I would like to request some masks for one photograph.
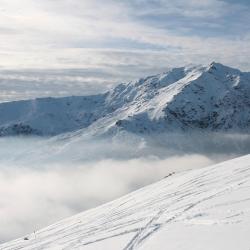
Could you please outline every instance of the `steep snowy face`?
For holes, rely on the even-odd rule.
[[[250,130],[250,73],[243,73],[238,70],[227,67],[217,63],[213,63],[206,67],[199,67],[174,69],[165,74],[151,77],[126,85],[120,85],[119,94],[112,95],[113,99],[117,98],[125,104],[126,108],[123,113],[123,117],[116,125],[123,129],[137,133],[149,133],[171,131],[196,130],[223,131],[230,131],[245,132]]]
[[[236,130],[240,131],[249,130],[250,122],[250,81],[249,74],[240,73],[240,71],[231,69],[222,65],[213,63],[206,69],[195,79],[188,81],[183,90],[179,92],[177,96],[165,107],[165,113],[167,117],[173,117],[181,123],[182,128],[195,128],[217,130]]]
[[[235,159],[206,168],[178,173],[174,173],[166,177],[159,182],[129,194],[114,201],[64,220],[48,227],[32,233],[14,241],[0,245],[0,250],[35,250],[39,249],[62,250],[75,249],[98,250],[125,249],[130,250],[137,249],[160,250],[164,249],[181,250],[191,249],[198,250],[222,250],[249,249],[250,213],[250,155]]]
[[[198,130],[219,131],[249,132],[250,128],[250,73],[245,73],[217,63],[212,63],[208,66],[197,66],[171,69],[162,74],[149,77],[125,84],[120,84],[106,94],[82,97],[48,98],[0,104],[0,135],[23,134],[53,135],[80,130],[95,134],[117,133],[121,130],[138,134],[147,134],[174,131]]]

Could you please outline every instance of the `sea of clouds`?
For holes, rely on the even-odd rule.
[[[0,145],[0,242],[4,242],[37,230],[59,220],[104,203],[163,178],[170,173],[203,167],[247,153],[250,143],[250,137],[246,135],[223,135],[217,134],[205,135],[176,135],[172,134],[151,138],[130,137],[111,139],[88,139],[79,137],[59,138],[0,138]]]

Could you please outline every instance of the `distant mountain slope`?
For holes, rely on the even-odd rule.
[[[121,84],[105,94],[82,97],[46,98],[0,104],[0,135],[30,134],[47,135],[54,135],[88,128],[88,131],[99,134],[114,133],[122,130],[138,134],[146,134],[173,131],[199,130],[218,131],[250,132],[250,73],[244,73],[238,70],[217,63],[213,63],[208,66],[197,66],[172,69],[162,74],[148,77],[128,84]]]
[[[36,134],[39,135],[54,135],[76,130],[78,129],[87,127],[102,116],[104,111],[105,95],[95,95],[97,96],[76,97],[54,98],[41,98],[32,100],[3,103],[0,104],[0,135]]]
[[[191,249],[196,250],[200,249],[207,250],[222,250],[249,249],[250,213],[250,155],[201,169],[189,171],[171,175],[156,183],[139,190],[114,201],[64,220],[48,227],[11,242],[0,245],[1,250],[33,250],[42,249],[51,250],[82,249],[86,250],[137,249],[160,250],[164,249],[179,250]]]

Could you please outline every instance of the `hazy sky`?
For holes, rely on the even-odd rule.
[[[82,86],[75,86],[80,91],[84,83],[88,83],[87,89],[91,84],[97,83],[106,84],[124,80],[125,81],[142,76],[163,71],[170,66],[178,66],[190,63],[205,64],[216,61],[246,70],[250,70],[250,14],[250,4],[249,0],[145,0],[23,0],[0,0],[0,68],[24,69],[22,68],[48,69],[63,68],[72,69],[80,68],[92,73],[86,78],[83,74]],[[11,94],[2,85],[2,91],[7,91],[6,96]]]

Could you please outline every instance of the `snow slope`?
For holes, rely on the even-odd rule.
[[[104,94],[92,96],[56,98],[45,98],[0,104],[0,135],[32,134],[43,135],[55,135],[80,130],[92,134],[112,134],[121,131],[131,132],[137,134],[148,134],[175,131],[199,130],[218,131],[250,132],[250,73],[245,73],[218,63],[213,63],[207,66],[196,66],[171,69],[162,74],[149,77],[125,84],[121,84]]]
[[[33,100],[11,102],[9,103],[0,103],[0,135],[32,134],[41,135],[53,135],[75,130],[86,127],[102,116],[102,112],[105,99],[104,100],[104,95],[95,95],[97,96],[75,97],[53,98],[41,98]]]
[[[104,205],[69,218],[19,239],[0,245],[1,250],[35,249],[57,250],[76,249],[93,250],[130,249],[160,250],[164,249],[179,250],[185,249],[200,250],[236,250],[250,250],[250,245],[250,155],[242,157],[209,167],[171,175],[154,184],[127,195],[119,199]]]

